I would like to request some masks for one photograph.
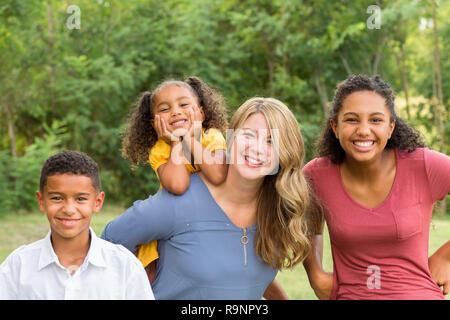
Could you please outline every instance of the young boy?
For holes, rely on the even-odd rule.
[[[46,160],[41,171],[40,188],[36,193],[41,212],[46,212],[50,225],[50,230],[46,237],[31,244],[22,246],[12,252],[0,266],[0,299],[154,299],[153,293],[143,266],[135,256],[122,246],[113,244],[98,238],[90,227],[90,220],[93,213],[99,212],[103,204],[105,193],[100,191],[100,181],[97,163],[84,153],[65,150]]]

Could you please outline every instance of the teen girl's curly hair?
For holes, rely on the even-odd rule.
[[[395,121],[395,127],[390,139],[389,139],[385,148],[397,148],[411,152],[418,148],[425,146],[420,133],[414,128],[410,126],[400,117],[396,114],[394,104],[395,98],[394,94],[390,86],[377,75],[373,77],[369,77],[365,75],[351,75],[337,86],[330,111],[325,123],[324,128],[317,142],[317,153],[318,157],[327,157],[334,163],[342,163],[345,158],[345,152],[342,148],[331,127],[330,120],[333,120],[336,124],[338,120],[338,114],[346,97],[355,92],[360,91],[372,91],[377,93],[385,99],[385,103],[391,114],[390,121]]]
[[[206,129],[213,128],[217,129],[224,133],[227,128],[227,108],[220,93],[203,82],[199,77],[189,77],[184,81],[170,80],[162,82],[155,90],[143,92],[140,97],[130,117],[122,139],[122,156],[128,159],[132,163],[132,167],[137,167],[140,162],[144,163],[148,162],[150,150],[157,141],[158,137],[156,132],[150,122],[155,118],[152,109],[155,98],[162,89],[170,85],[180,86],[189,89],[198,100],[199,104],[203,109],[205,118],[201,126]]]

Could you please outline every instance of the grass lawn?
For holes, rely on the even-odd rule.
[[[15,249],[23,244],[27,244],[42,238],[46,235],[49,229],[46,217],[44,213],[35,212],[35,213],[16,215],[4,215],[0,216],[0,263],[4,261],[9,254]],[[291,299],[303,300],[308,299],[317,299],[313,291],[310,287],[306,273],[302,265],[298,265],[294,270],[279,272],[277,278],[285,289]],[[429,252],[432,253],[450,238],[450,217],[446,217],[433,219],[430,232],[430,239]],[[118,207],[105,206],[100,213],[93,216],[91,226],[99,237],[105,225],[124,210]],[[332,261],[328,233],[324,232],[324,257],[323,262],[325,270],[331,272],[332,270]],[[449,295],[446,300],[450,300]]]

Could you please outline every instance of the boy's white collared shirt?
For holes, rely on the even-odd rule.
[[[97,237],[90,227],[91,241],[89,250],[84,262],[80,265],[66,268],[60,264],[52,246],[49,232],[45,238],[30,244],[22,246],[12,252],[0,266],[0,299],[50,299],[65,300],[86,299],[90,300],[101,299],[155,299],[145,271],[140,261],[130,252],[122,246],[113,244]],[[72,275],[70,271],[75,271]]]

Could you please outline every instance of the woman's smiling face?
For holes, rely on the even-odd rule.
[[[250,180],[256,180],[261,179],[265,176],[273,173],[274,169],[278,167],[277,153],[272,143],[271,131],[267,123],[265,116],[261,113],[257,112],[248,117],[241,128],[237,129],[232,148],[233,157],[231,165],[234,165],[241,177]]]
[[[391,121],[391,113],[385,103],[385,99],[380,95],[375,92],[369,91],[357,91],[347,96],[344,100],[337,116],[337,123],[330,119],[330,123],[336,137],[339,141],[346,154],[346,159],[350,158],[359,162],[369,162],[378,158],[382,153],[395,127],[395,121]]]

